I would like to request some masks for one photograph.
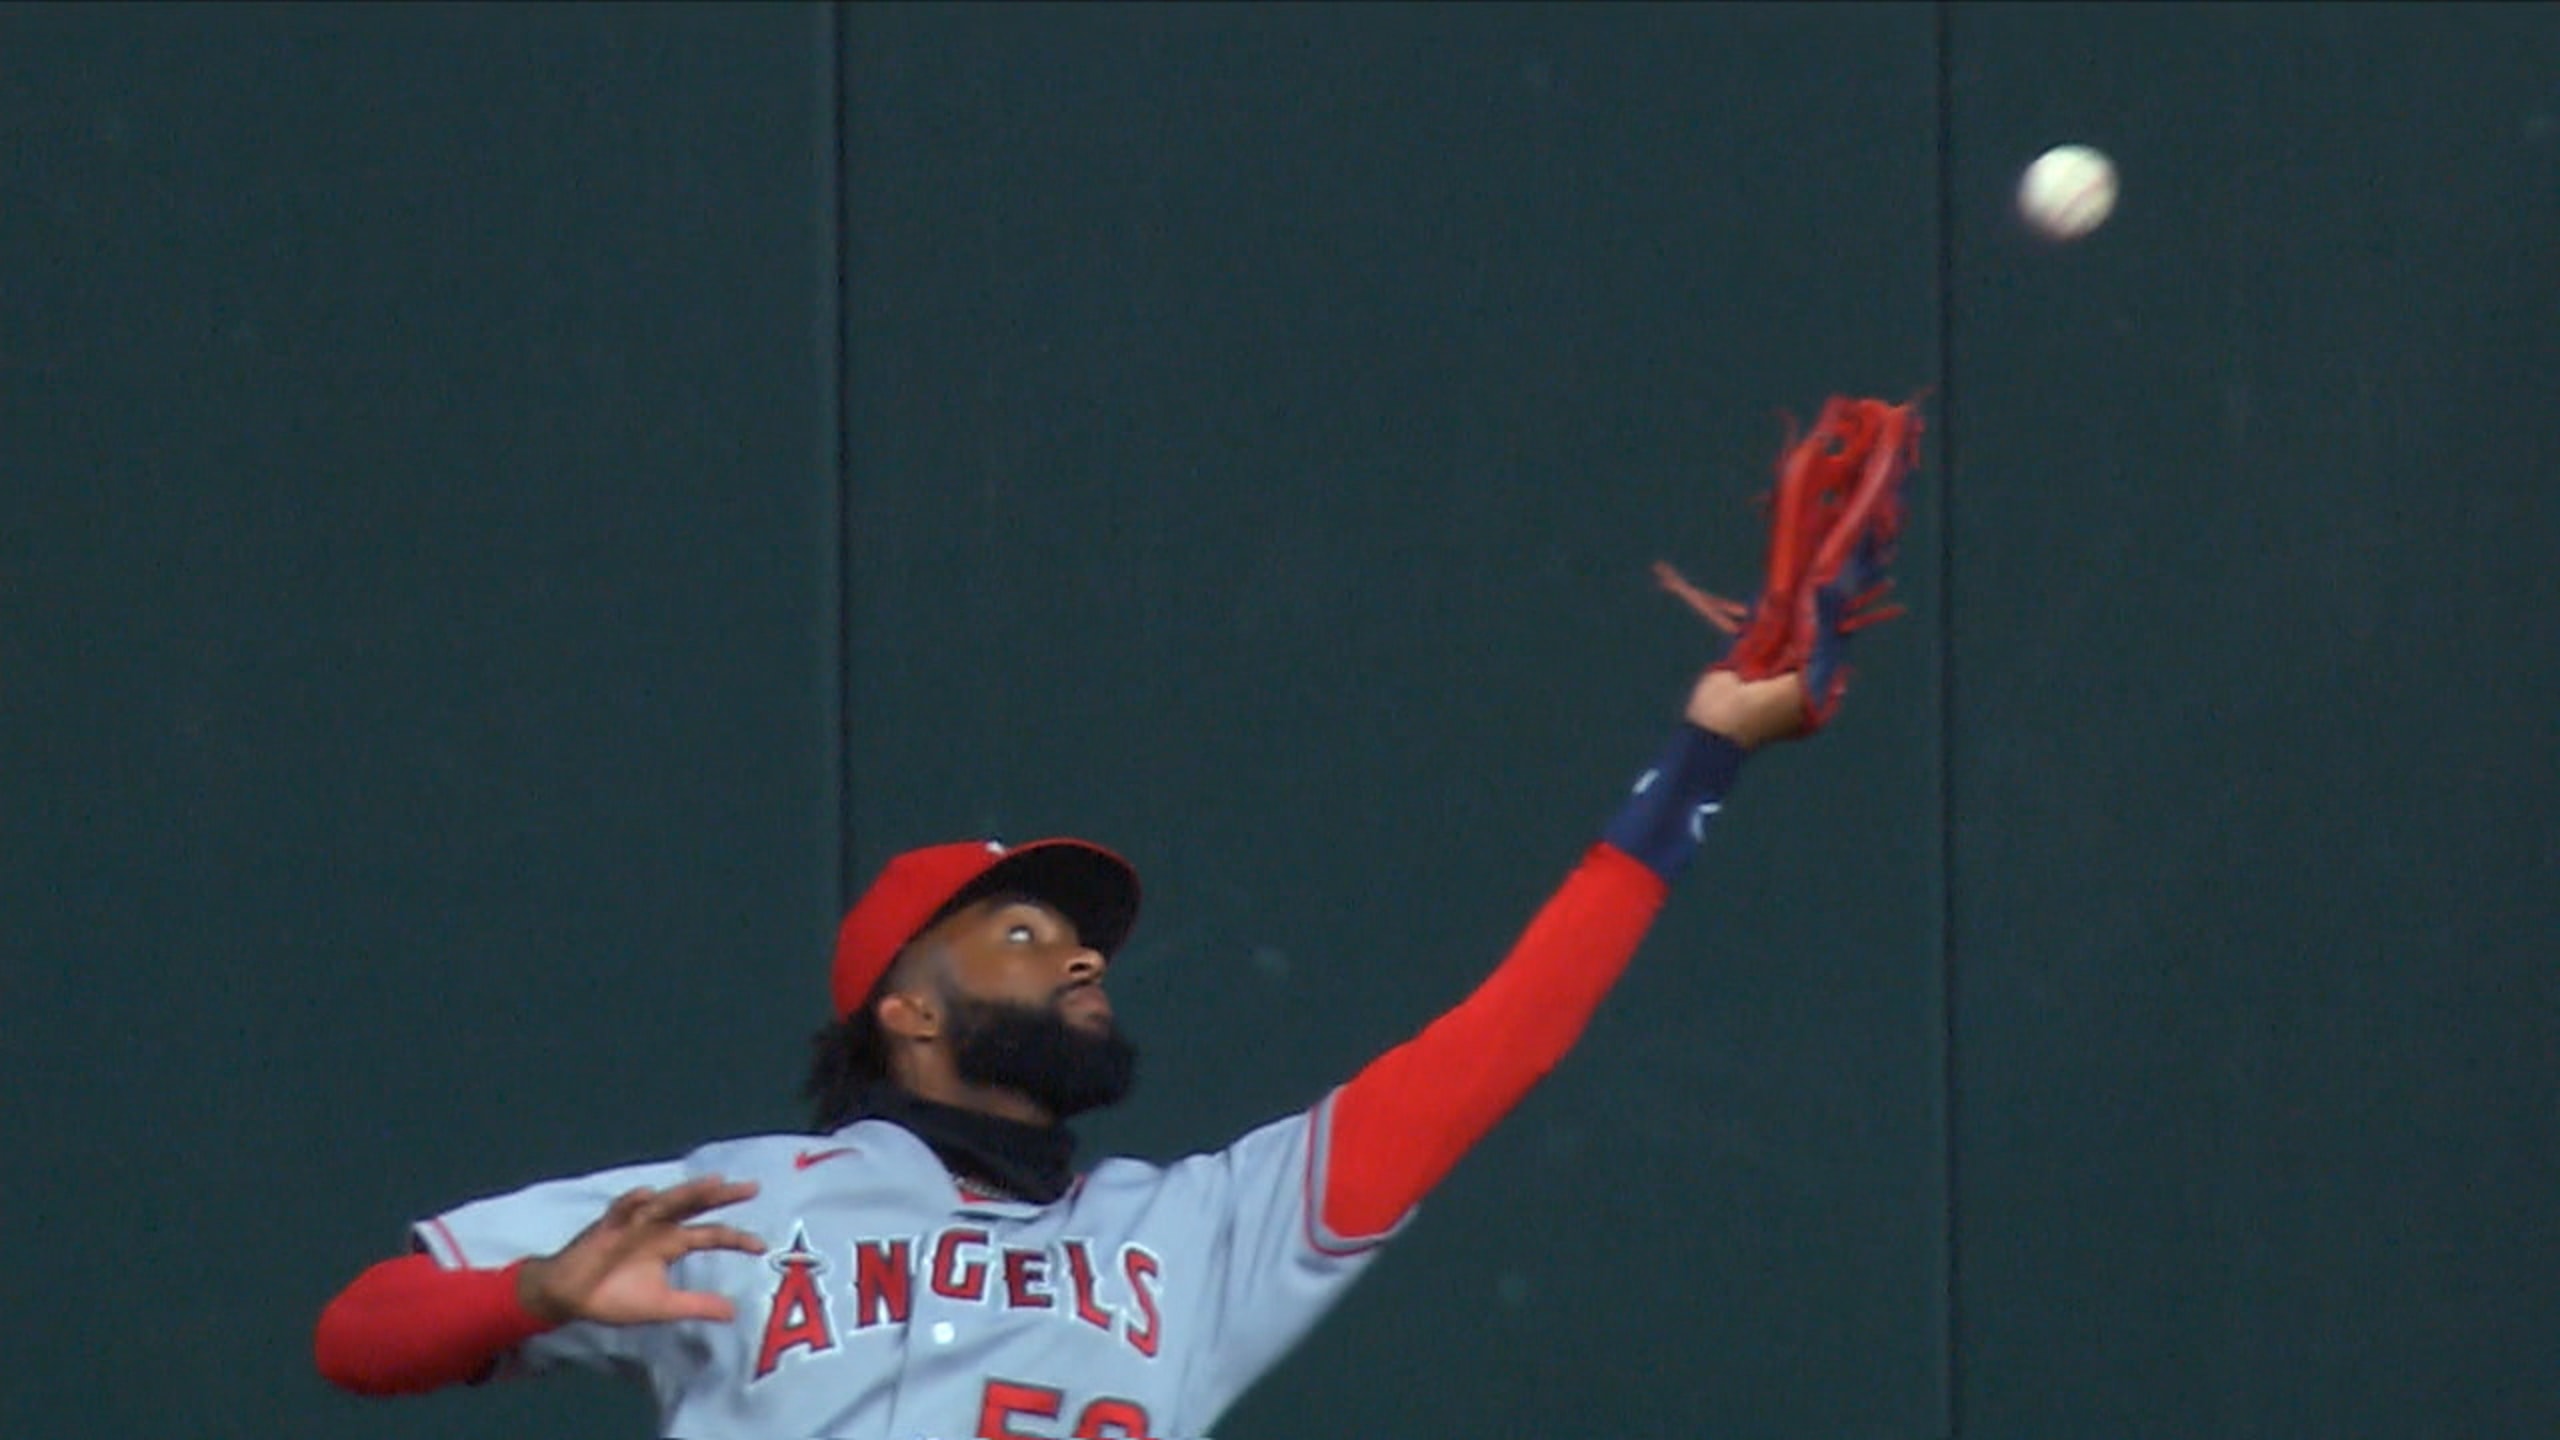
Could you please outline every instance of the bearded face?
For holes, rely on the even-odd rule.
[[[977,999],[946,988],[943,998],[949,1017],[952,1060],[960,1078],[975,1084],[1009,1088],[1026,1095],[1060,1120],[1120,1102],[1134,1083],[1137,1050],[1109,1020],[1084,1024],[1067,1019],[1061,1007],[1078,987],[1070,987],[1046,1004]]]

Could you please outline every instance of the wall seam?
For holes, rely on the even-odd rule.
[[[1939,971],[1940,976],[1943,1271],[1941,1376],[1945,1432],[1950,1440],[1962,1440],[1966,1430],[1963,1407],[1962,1200],[1959,1130],[1960,1035],[1957,933],[1956,732],[1956,397],[1956,215],[1954,93],[1954,0],[1938,0],[1934,13],[1937,303],[1939,538],[1936,559],[1939,603],[1937,628],[1938,719]]]
[[[823,7],[821,29],[825,51],[827,173],[822,183],[831,269],[827,342],[829,406],[832,423],[832,487],[836,614],[834,618],[835,720],[832,752],[834,756],[835,856],[839,912],[852,898],[855,875],[853,715],[854,707],[855,568],[851,530],[854,501],[852,411],[849,395],[852,264],[848,182],[850,154],[850,49],[846,0],[833,0]]]

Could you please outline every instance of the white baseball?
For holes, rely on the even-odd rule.
[[[2105,154],[2087,145],[2067,144],[2046,151],[2025,170],[2018,187],[2018,206],[2023,219],[2038,232],[2057,240],[2071,240],[2086,235],[2105,221],[2113,210],[2118,194],[2118,178],[2114,164]]]

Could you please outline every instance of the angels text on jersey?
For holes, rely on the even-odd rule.
[[[1113,1252],[1086,1238],[1070,1237],[1036,1247],[1000,1244],[988,1227],[954,1224],[923,1235],[856,1238],[834,1256],[810,1245],[805,1224],[795,1224],[791,1245],[767,1257],[777,1276],[767,1293],[751,1384],[771,1376],[787,1359],[824,1357],[872,1332],[904,1330],[920,1287],[945,1300],[1012,1312],[1049,1311],[1063,1324],[1076,1324],[1116,1338],[1141,1357],[1153,1360],[1163,1344],[1163,1261],[1150,1247],[1130,1241]]]

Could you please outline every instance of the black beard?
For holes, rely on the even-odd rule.
[[[1054,1007],[949,996],[953,1060],[960,1078],[976,1084],[1008,1088],[1024,1094],[1062,1121],[1080,1113],[1118,1103],[1133,1085],[1137,1051],[1114,1027],[1097,1033],[1067,1022]]]

